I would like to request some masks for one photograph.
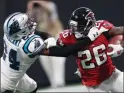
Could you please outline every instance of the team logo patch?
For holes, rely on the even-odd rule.
[[[35,49],[39,47],[41,45],[39,40],[36,40],[35,38]]]

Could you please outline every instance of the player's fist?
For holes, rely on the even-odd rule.
[[[122,54],[124,49],[122,47],[119,43],[118,45],[112,44],[107,45],[109,46],[109,48],[107,54],[112,57],[116,57],[121,55]]]
[[[47,44],[47,48],[54,46],[56,46],[56,40],[52,37],[51,37],[47,39],[43,42]]]
[[[98,28],[94,27],[92,27],[89,32],[87,36],[89,37],[91,41],[93,41],[100,35],[105,31],[99,31]]]

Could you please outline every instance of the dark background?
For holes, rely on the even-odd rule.
[[[124,0],[53,0],[56,4],[58,8],[58,12],[61,20],[64,26],[64,28],[66,28],[68,23],[69,18],[73,10],[79,7],[83,6],[91,8],[94,12],[96,16],[97,20],[107,20],[111,22],[115,25],[117,26],[122,25],[124,25],[124,4]],[[0,56],[2,55],[3,49],[3,44],[2,40],[3,32],[2,26],[5,18],[10,14],[14,12],[25,12],[26,10],[26,4],[27,0],[1,0],[0,5],[0,40]],[[41,85],[44,86],[49,84],[48,79],[47,79],[45,74],[43,70],[39,65],[38,61],[37,60],[28,71],[27,73],[35,80]],[[76,64],[73,57],[69,57],[68,59],[67,57],[66,68],[66,82],[68,83],[72,83],[79,82],[80,80],[74,73],[76,70]],[[119,69],[122,71],[124,71],[124,61],[123,63],[124,57],[124,53],[123,55],[117,58],[114,58],[113,62],[117,67]]]

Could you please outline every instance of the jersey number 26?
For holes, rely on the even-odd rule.
[[[95,68],[95,63],[90,62],[92,59],[93,58],[95,57],[95,61],[97,66],[99,66],[103,64],[107,61],[107,56],[105,52],[104,51],[106,48],[104,44],[102,44],[93,48],[93,57],[91,54],[90,50],[87,50],[78,52],[78,56],[80,59],[83,55],[87,57],[86,58],[81,60],[81,63],[83,67],[83,69],[90,69]],[[101,52],[103,53],[99,53],[99,50],[103,51]]]

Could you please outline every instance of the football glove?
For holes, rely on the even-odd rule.
[[[107,45],[110,46],[108,47],[112,49],[113,50],[109,52],[108,50],[107,54],[112,57],[116,57],[120,56],[123,52],[124,50],[120,44],[116,45],[112,44]]]
[[[56,42],[55,38],[51,37],[47,39],[43,42],[47,44],[47,47],[45,48],[47,48],[51,47],[56,46]]]

